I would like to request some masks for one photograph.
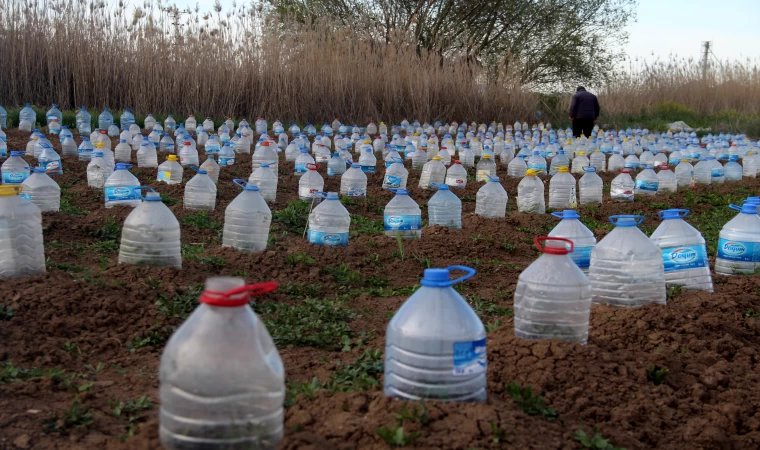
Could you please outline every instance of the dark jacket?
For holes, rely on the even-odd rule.
[[[589,119],[596,120],[600,113],[600,108],[598,100],[596,96],[584,90],[580,90],[573,96],[569,111],[569,116],[576,119]]]

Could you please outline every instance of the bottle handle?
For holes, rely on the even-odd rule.
[[[245,189],[245,188],[248,184],[246,180],[235,178],[237,179],[233,179],[233,183]]]
[[[455,266],[450,266],[445,269],[450,272],[456,270],[466,272],[463,276],[447,282],[446,286],[451,286],[462,282],[472,277],[476,274],[476,270],[472,268],[465,266],[453,265]]]
[[[564,211],[558,211],[556,212],[552,212],[551,215],[558,218],[563,219],[564,219]]]
[[[641,215],[614,215],[609,217],[609,222],[616,226],[620,218],[621,219],[634,219],[634,220],[638,226],[639,225],[644,222],[645,217]]]
[[[430,181],[429,186],[436,188],[437,190],[442,184],[431,182]]]
[[[730,204],[729,207],[729,208],[733,209],[737,211],[741,211],[742,209],[743,208],[739,206],[734,204]]]
[[[574,250],[574,243],[571,239],[556,237],[543,236],[534,238],[534,244],[538,250],[542,253],[546,253],[546,247],[544,246],[542,247],[540,243],[551,240],[554,241],[560,241],[564,242],[569,245],[569,253],[572,253]]]
[[[322,192],[316,192],[314,193],[314,197],[318,197],[324,199],[326,199],[328,194],[328,192],[320,191]]]
[[[134,189],[136,189],[141,191],[143,190],[147,190],[151,192],[156,193],[156,192],[152,187],[148,186],[139,186]]]
[[[192,165],[190,165],[189,168],[190,168],[196,172],[196,173],[200,170],[199,167]]]
[[[223,292],[216,292],[204,291],[200,297],[199,302],[213,306],[228,307],[235,307],[242,306],[248,303],[251,297],[259,296],[273,291],[278,287],[278,283],[274,281],[246,285]],[[231,299],[230,297],[236,296],[247,292],[249,296],[244,296],[239,299]]]
[[[669,211],[678,214],[678,218],[683,218],[687,216],[690,212],[690,210],[684,209],[671,209],[667,211]],[[664,216],[665,211],[662,211],[658,212],[658,216],[661,220]]]

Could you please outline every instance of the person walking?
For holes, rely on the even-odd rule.
[[[598,100],[596,96],[586,91],[583,86],[578,86],[572,99],[569,111],[569,117],[572,122],[573,136],[577,138],[583,135],[587,137],[591,137],[591,133],[593,129],[595,120],[599,117],[600,109]]]

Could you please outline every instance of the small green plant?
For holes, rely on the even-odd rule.
[[[754,308],[749,308],[743,315],[744,319],[755,318],[760,318],[760,312],[756,311]]]
[[[573,435],[575,440],[580,443],[583,448],[595,450],[627,450],[621,447],[616,447],[610,443],[608,439],[605,438],[595,430],[595,434],[590,438],[582,429],[576,429]]]
[[[351,227],[358,235],[379,235],[384,233],[384,225],[382,220],[378,220],[370,219],[363,215],[355,214],[351,214]]]
[[[360,204],[354,197],[344,196],[345,197],[341,197],[339,201],[345,206],[356,206]]]
[[[81,353],[77,343],[69,341],[67,341],[62,345],[62,349],[68,353],[72,355],[76,354]]]
[[[350,266],[342,262],[338,267],[333,268],[332,266],[326,266],[321,270],[325,273],[332,276],[335,282],[343,287],[350,285],[364,285],[364,279],[361,273],[357,271],[351,270]]]
[[[182,224],[202,229],[208,229],[216,231],[220,231],[222,227],[220,223],[216,221],[212,221],[208,213],[204,211],[192,214],[186,215],[181,221]]]
[[[60,201],[60,211],[61,213],[73,216],[77,216],[88,215],[89,211],[83,209],[72,205],[70,199],[66,196],[63,195],[63,189],[62,194]]]
[[[378,349],[369,349],[364,351],[360,357],[352,364],[349,364],[339,367],[324,387],[329,390],[338,392],[355,391],[364,391],[372,389],[379,384],[377,377],[383,372],[384,364],[382,351]]]
[[[495,422],[491,421],[489,422],[492,438],[492,442],[495,443],[500,443],[504,437],[505,433],[505,430],[499,427]]]
[[[223,257],[215,256],[204,256],[197,259],[199,263],[215,267],[216,268],[221,268],[225,266],[226,262]]]
[[[416,406],[414,406],[411,411],[407,405],[403,406],[400,412],[395,414],[395,418],[400,421],[408,420],[419,424],[424,426],[428,424],[429,418],[426,405],[425,405],[424,401],[420,401],[420,409]]]
[[[114,400],[109,400],[109,405],[112,409],[113,415],[117,417],[122,417],[126,420],[125,431],[119,438],[122,442],[136,434],[137,424],[145,420],[147,416],[142,412],[152,408],[152,404],[148,399],[146,395],[136,400],[129,400],[126,402]]]
[[[672,299],[675,295],[680,294],[682,290],[682,286],[680,285],[669,285],[667,288],[666,292],[666,296],[667,300],[668,300]]]
[[[540,416],[549,419],[555,419],[558,415],[554,409],[548,407],[540,391],[533,395],[531,386],[523,387],[514,382],[510,382],[506,387],[507,391],[512,398],[526,414],[534,416]]]
[[[320,295],[322,286],[318,284],[289,283],[279,290],[292,298],[314,298]]]
[[[162,281],[158,279],[155,279],[151,277],[148,277],[145,281],[145,285],[151,290],[156,290],[162,285]]]
[[[647,380],[651,382],[656,386],[658,386],[664,383],[667,375],[669,373],[669,369],[665,368],[661,368],[655,365],[650,365],[646,370]]]
[[[113,216],[107,218],[104,224],[99,228],[90,233],[90,235],[96,238],[103,240],[112,241],[116,241],[120,237],[121,233],[121,226],[116,223],[116,222]]]
[[[93,424],[93,419],[92,415],[89,411],[89,406],[84,406],[75,398],[70,408],[59,417],[57,413],[53,413],[49,419],[42,421],[45,433],[58,432],[64,432],[69,429],[74,428],[81,428]]]
[[[137,349],[150,346],[156,347],[160,347],[167,341],[173,330],[167,327],[161,326],[156,322],[149,330],[142,335],[134,338],[125,345],[131,352],[135,352]]]
[[[402,426],[397,424],[391,428],[384,426],[377,429],[376,432],[387,444],[393,447],[403,447],[409,445],[421,436],[421,432],[415,432],[407,434]]]
[[[0,303],[0,321],[9,321],[15,314],[15,310],[9,306],[4,305]]]
[[[287,207],[281,210],[275,211],[272,212],[272,222],[279,225],[287,231],[300,236],[306,228],[310,209],[310,203],[302,200],[295,200],[288,203]]]
[[[505,250],[505,251],[509,253],[513,253],[517,248],[517,246],[509,241],[507,237],[504,237],[501,244],[501,248]]]
[[[291,253],[286,256],[285,261],[288,265],[294,266],[299,263],[303,263],[309,265],[315,264],[315,259],[302,252],[297,252],[295,253]]]
[[[264,322],[274,341],[278,346],[293,345],[339,350],[342,346],[340,341],[344,335],[352,338],[353,332],[347,323],[355,317],[355,313],[346,307],[344,301],[336,301],[306,298],[294,305],[284,303],[264,302],[257,302],[252,305]]]
[[[498,319],[491,322],[487,323],[485,327],[487,332],[491,332],[501,327],[504,324],[499,320]]]
[[[179,290],[170,298],[160,293],[155,304],[158,308],[158,313],[167,317],[183,319],[187,318],[192,311],[198,306],[198,298],[203,290],[203,285],[199,284],[192,284]]]
[[[170,206],[176,205],[179,201],[175,198],[168,194],[162,193],[161,195],[160,193],[161,199],[161,200],[165,205]]]
[[[24,368],[14,365],[12,361],[7,361],[9,362],[0,363],[0,384],[7,384],[19,381],[23,381],[34,378],[45,377],[60,377],[63,373],[63,371],[59,369],[52,369],[46,370],[34,368]]]

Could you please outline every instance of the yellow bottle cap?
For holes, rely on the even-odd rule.
[[[537,175],[537,171],[533,169],[527,169],[525,175],[528,176],[535,176]]]
[[[491,154],[487,153],[485,154],[483,154],[482,157],[484,159],[489,159],[491,158]]]
[[[21,185],[4,185],[0,186],[0,196],[10,196],[17,195],[21,193],[23,189]]]
[[[364,142],[364,144],[371,144],[371,141],[369,139],[365,139]]]
[[[583,151],[579,151],[578,154],[580,156],[585,156],[586,153]]]
[[[690,159],[681,159],[680,162],[690,162]]]
[[[171,155],[167,156],[167,161],[178,161],[178,159],[176,155]]]
[[[102,148],[104,147],[104,143],[102,142],[98,142],[95,144],[96,148]]]
[[[442,158],[438,156],[435,156],[431,159],[437,161],[442,161]]]
[[[562,172],[564,173],[569,172],[569,170],[567,166],[561,166],[558,168],[558,172]]]

